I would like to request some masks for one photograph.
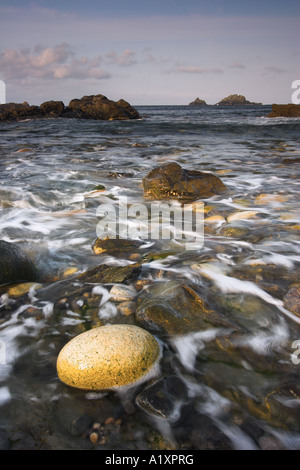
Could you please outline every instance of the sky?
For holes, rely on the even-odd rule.
[[[197,97],[212,105],[231,94],[237,93],[245,96],[247,100],[266,104],[291,102],[292,82],[300,78],[300,0],[251,0],[251,2],[238,0],[41,0],[0,0],[0,79],[6,83],[6,102],[25,102],[38,105],[47,100],[61,100],[67,105],[71,99],[93,94],[102,94],[113,100],[124,99],[133,105],[186,105]]]

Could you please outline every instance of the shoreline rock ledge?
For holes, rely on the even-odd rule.
[[[122,99],[115,101],[109,99],[102,94],[85,96],[80,99],[72,99],[67,107],[62,101],[47,101],[38,106],[30,105],[26,102],[22,103],[9,103],[0,105],[0,121],[16,121],[27,119],[60,118],[72,118],[102,120],[119,120],[140,119],[139,112],[126,101]]]

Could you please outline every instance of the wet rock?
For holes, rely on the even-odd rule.
[[[179,164],[172,162],[160,166],[150,171],[143,179],[144,196],[155,199],[176,199],[189,201],[201,198],[208,198],[217,194],[221,194],[227,191],[227,188],[219,178],[211,173],[207,173],[194,170],[184,170]]]
[[[102,120],[114,120],[135,119],[139,119],[139,114],[129,103],[122,99],[116,102],[109,99],[102,94],[85,96],[80,99],[72,99],[65,111],[65,116],[74,118]]]
[[[300,117],[300,105],[298,104],[293,104],[289,103],[291,104],[281,104],[283,105],[274,104],[272,105],[272,109],[271,113],[266,116],[270,118],[281,117]]]
[[[136,297],[137,293],[135,289],[131,286],[121,285],[115,285],[110,289],[111,300],[119,302],[127,301],[132,300]]]
[[[97,238],[93,244],[92,247],[93,252],[97,255],[102,255],[102,254],[114,256],[118,258],[129,259],[132,255],[137,253],[139,249],[144,243],[143,241],[127,239],[120,239],[118,238],[114,239],[108,237],[104,239]]]
[[[141,392],[136,398],[136,404],[149,414],[167,419],[173,421],[179,418],[181,406],[188,401],[188,396],[186,387],[180,378],[173,376],[169,376],[163,379],[162,379],[151,385]]]
[[[290,311],[298,316],[300,316],[300,285],[295,286],[291,287],[285,296],[283,300],[284,302],[284,307]]]
[[[125,266],[109,266],[105,264],[100,265],[92,268],[77,276],[76,279],[80,281],[91,283],[102,283],[106,284],[123,283],[129,283],[135,281],[139,276],[141,272],[141,265],[137,263]]]
[[[145,379],[159,359],[160,355],[160,347],[157,341],[148,331],[133,325],[110,325],[92,329],[75,337],[64,346],[57,357],[57,373],[61,381],[72,387],[87,390],[101,390],[112,389],[133,384],[141,380]]]
[[[197,292],[193,286],[173,281],[161,282],[150,287],[139,296],[138,303],[138,308],[135,315],[137,323],[153,332],[165,335],[181,335],[198,330],[205,330],[214,327],[228,327],[232,328],[233,324],[226,320],[222,315],[209,305],[204,296]]]
[[[26,253],[20,248],[15,244],[11,243],[1,240],[0,243],[0,284],[6,284],[19,282],[24,281],[36,281],[38,277],[37,271],[33,263]]]
[[[136,310],[136,302],[130,301],[126,301],[119,303],[117,307],[118,310],[122,315],[127,316],[132,315]]]

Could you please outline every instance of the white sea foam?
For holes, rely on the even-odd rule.
[[[242,280],[224,275],[206,267],[205,268],[200,265],[192,265],[193,269],[197,271],[201,274],[211,279],[220,290],[225,293],[245,293],[254,295],[260,298],[270,304],[274,305],[284,314],[292,319],[296,322],[300,324],[300,318],[290,312],[284,308],[282,301],[273,297],[258,286],[252,282]]]

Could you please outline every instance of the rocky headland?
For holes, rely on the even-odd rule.
[[[139,119],[140,117],[136,109],[131,106],[128,102],[122,99],[115,101],[109,99],[102,94],[85,96],[80,99],[72,99],[67,107],[62,101],[47,101],[38,106],[30,105],[26,102],[22,103],[9,103],[0,105],[0,121],[12,121],[28,119],[55,118],[72,118],[102,120],[118,120]]]
[[[277,104],[273,104],[271,113],[266,117],[268,117],[272,118],[277,117],[300,117],[300,105],[289,103],[291,104],[283,104],[281,105]]]

